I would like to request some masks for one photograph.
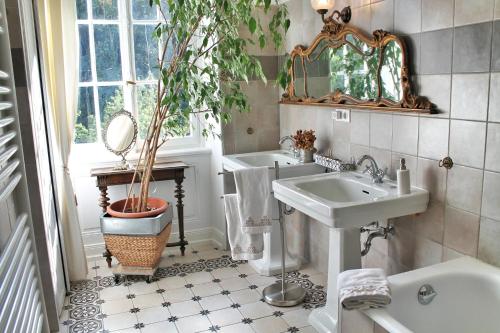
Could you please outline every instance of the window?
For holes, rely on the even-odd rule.
[[[77,22],[79,34],[80,54],[79,92],[77,118],[75,129],[75,143],[98,143],[102,141],[102,129],[112,114],[124,108],[132,112],[138,121],[140,139],[144,139],[151,115],[156,103],[158,60],[160,49],[158,40],[153,37],[152,33],[160,18],[159,10],[155,7],[150,7],[147,0],[75,0],[77,9]],[[171,138],[167,144],[195,144],[199,142],[199,132],[186,123],[185,135]],[[167,54],[172,54],[173,46],[170,46]]]

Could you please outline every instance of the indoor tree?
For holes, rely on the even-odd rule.
[[[160,55],[158,63],[158,78],[155,104],[147,130],[132,183],[140,176],[139,193],[132,193],[132,185],[127,198],[135,197],[133,211],[146,212],[149,187],[156,155],[159,148],[168,140],[169,136],[182,132],[193,116],[202,117],[207,121],[202,135],[207,135],[214,130],[213,122],[227,122],[231,120],[230,111],[244,112],[249,111],[249,106],[239,82],[255,77],[267,82],[259,60],[248,52],[247,47],[255,43],[261,48],[272,42],[276,48],[280,48],[285,33],[290,25],[285,6],[276,2],[273,7],[270,0],[149,0],[151,6],[158,6],[163,21],[157,25],[153,33],[160,43]],[[261,23],[258,13],[271,16],[269,23],[264,27]],[[283,87],[287,85],[287,75],[282,71],[278,80]],[[252,37],[247,39],[240,35],[241,29],[248,29]]]

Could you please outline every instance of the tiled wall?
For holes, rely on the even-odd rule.
[[[382,167],[388,167],[390,178],[394,178],[400,157],[404,157],[411,172],[412,184],[428,189],[432,196],[427,213],[395,219],[396,235],[389,241],[376,239],[369,254],[364,260],[364,265],[385,267],[390,274],[436,263],[465,254],[477,257],[500,267],[500,72],[500,28],[500,0],[382,0],[345,0],[337,1],[336,8],[341,9],[345,3],[353,8],[352,24],[366,31],[382,28],[404,36],[409,47],[413,80],[417,94],[428,96],[441,112],[436,115],[409,115],[398,113],[385,113],[352,111],[350,123],[332,122],[329,108],[280,105],[280,135],[286,135],[299,128],[314,128],[318,137],[317,149],[332,148],[338,157],[348,159],[367,153],[373,156]],[[321,19],[310,7],[309,1],[293,0],[288,2],[292,23],[286,49],[291,50],[295,44],[308,44],[321,29]],[[320,269],[326,269],[328,233],[317,223],[310,221],[311,251],[318,257]],[[438,161],[449,154],[456,164],[451,170],[438,167]]]
[[[279,92],[278,88],[275,83],[278,66],[278,55],[269,38],[266,46],[263,50],[258,47],[259,43],[251,44],[248,45],[248,52],[253,55],[257,56],[261,63],[264,73],[268,80],[267,84],[263,83],[260,79],[250,78],[249,83],[241,82],[243,92],[247,95],[250,106],[250,113],[241,113],[233,112],[233,117],[231,122],[223,127],[223,153],[227,155],[232,154],[279,149],[279,108],[277,103]],[[260,17],[262,26],[267,27],[269,18],[272,14],[265,14],[260,11],[257,15]],[[243,38],[252,38],[247,28],[241,28],[240,33]]]

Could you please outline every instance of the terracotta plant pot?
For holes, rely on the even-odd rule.
[[[142,212],[129,212],[130,208],[135,204],[137,200],[129,199],[124,199],[114,202],[107,207],[107,213],[113,217],[124,218],[138,218],[151,217],[156,216],[166,211],[168,205],[167,201],[160,198],[149,197],[147,206],[149,210]],[[128,203],[124,210],[124,207],[126,202]]]

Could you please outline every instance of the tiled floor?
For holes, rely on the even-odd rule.
[[[287,274],[289,279],[301,284],[308,291],[305,303],[299,306],[288,308],[272,307],[261,300],[262,289],[277,280],[273,277],[260,276],[245,262],[233,261],[227,253],[207,244],[190,246],[186,251],[186,257],[181,257],[178,249],[169,249],[165,250],[155,281],[148,284],[141,278],[128,278],[115,285],[111,271],[103,260],[89,262],[89,280],[73,283],[71,292],[66,301],[60,324],[61,333],[122,332],[141,333],[183,333],[198,332],[247,333],[316,332],[308,325],[307,318],[312,308],[323,306],[326,299],[326,276],[311,269],[305,269]]]

